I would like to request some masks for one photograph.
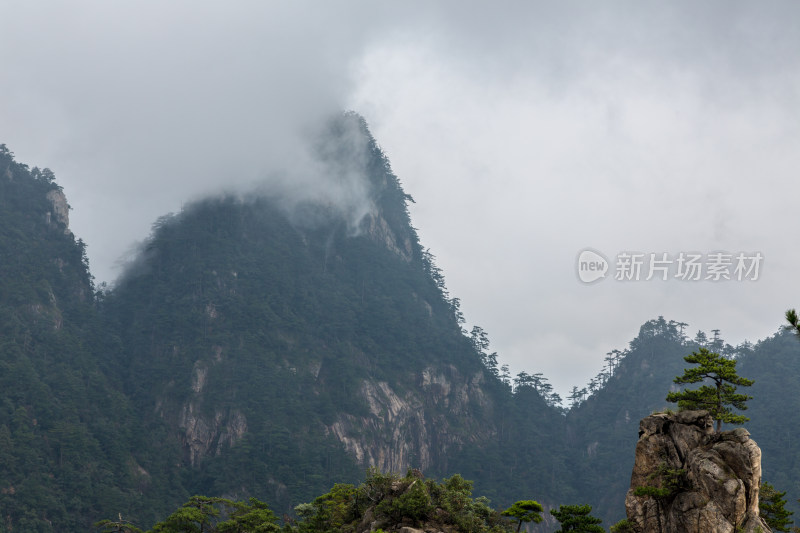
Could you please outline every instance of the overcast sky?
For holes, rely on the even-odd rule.
[[[53,169],[72,206],[71,227],[85,241],[96,281],[114,281],[119,260],[147,235],[154,220],[193,199],[230,187],[245,188],[293,165],[302,151],[297,140],[325,114],[348,108],[364,115],[408,193],[414,197],[412,220],[445,274],[451,294],[460,298],[468,325],[480,324],[511,371],[544,372],[562,395],[596,375],[608,350],[625,348],[643,322],[658,316],[689,323],[690,332],[718,328],[732,345],[774,334],[787,307],[800,306],[796,208],[800,191],[800,2],[781,2],[624,2],[155,2],[25,2],[1,2],[0,137],[23,163]],[[715,251],[735,254],[762,254],[759,271],[740,281],[681,280],[674,262],[666,280],[645,280],[651,252],[675,262],[681,252],[701,254],[704,268]],[[590,247],[610,261],[606,278],[587,285],[577,275],[577,255]],[[640,281],[614,280],[623,251],[645,253]]]

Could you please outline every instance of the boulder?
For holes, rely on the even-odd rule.
[[[631,484],[625,502],[628,519],[637,533],[767,533],[771,531],[759,515],[758,494],[761,478],[761,451],[744,428],[718,433],[714,433],[712,417],[705,411],[683,411],[675,414],[654,414],[641,420]]]

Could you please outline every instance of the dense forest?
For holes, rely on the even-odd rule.
[[[754,380],[747,427],[764,452],[763,477],[794,500],[800,493],[791,429],[799,422],[800,342],[783,331],[755,344],[727,345],[718,331],[688,335],[685,324],[660,317],[646,322],[629,345],[597,357],[606,363],[598,376],[563,400],[535,369],[511,377],[481,327],[466,331],[458,299],[450,294],[432,253],[422,246],[408,216],[408,196],[360,116],[349,114],[336,118],[321,135],[319,158],[335,180],[352,171],[365,179],[367,209],[357,221],[331,203],[308,202],[287,208],[281,196],[211,197],[158,220],[136,258],[112,287],[94,287],[83,243],[69,231],[65,197],[52,172],[18,163],[3,144],[0,150],[0,531],[88,531],[97,520],[123,518],[145,530],[164,520],[198,493],[213,499],[215,508],[239,501],[255,513],[263,501],[275,515],[296,521],[323,520],[295,510],[337,487],[358,501],[370,466],[387,476],[414,468],[424,473],[426,509],[445,509],[456,473],[473,482],[475,492],[488,500],[469,500],[488,528],[509,526],[492,513],[519,500],[536,499],[548,511],[563,503],[588,503],[607,526],[622,519],[640,418],[666,406],[664,396],[685,365],[683,357],[702,346],[737,359],[740,374]]]

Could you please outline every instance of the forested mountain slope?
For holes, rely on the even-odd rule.
[[[165,512],[169,507],[140,499],[137,461],[131,453],[130,441],[138,431],[135,415],[118,384],[108,380],[108,358],[118,347],[102,327],[94,306],[94,292],[82,243],[68,230],[68,207],[62,191],[55,183],[52,172],[17,163],[5,145],[0,145],[0,510],[2,531],[85,531],[97,515],[117,508],[122,513],[152,509],[153,514]]]
[[[185,470],[186,486],[196,492],[265,498],[282,510],[324,491],[337,481],[357,481],[367,464],[389,471],[403,471],[411,465],[434,475],[450,472],[449,458],[468,445],[481,445],[497,433],[498,384],[459,327],[456,301],[448,299],[431,256],[423,252],[408,218],[405,194],[360,117],[346,114],[328,127],[323,160],[334,175],[352,155],[354,142],[363,143],[359,167],[346,166],[364,180],[368,209],[356,222],[335,206],[308,202],[288,212],[276,197],[228,197],[206,200],[159,221],[141,256],[106,299],[104,309],[119,327],[123,348],[117,362],[124,389],[149,425],[166,427],[167,436],[158,435]]]

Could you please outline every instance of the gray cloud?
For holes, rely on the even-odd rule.
[[[798,292],[791,282],[798,254],[785,245],[785,230],[793,226],[799,134],[797,96],[800,85],[800,35],[794,24],[798,7],[784,3],[761,7],[741,3],[681,4],[616,3],[558,9],[552,13],[533,10],[508,15],[508,34],[464,32],[452,25],[433,37],[398,40],[371,49],[362,63],[354,107],[363,108],[398,172],[418,201],[412,212],[423,239],[437,254],[454,294],[460,295],[467,318],[482,325],[513,370],[543,370],[562,392],[597,373],[607,350],[625,347],[643,321],[660,315],[688,322],[693,330],[719,328],[730,343],[771,335]],[[672,253],[693,250],[763,251],[765,258],[764,276],[756,283],[605,282],[588,288],[575,281],[574,255],[588,245],[612,255],[625,250]],[[496,37],[499,42],[484,54],[469,55]]]
[[[0,48],[6,51],[0,74],[0,139],[24,162],[53,168],[73,207],[72,229],[87,241],[94,271],[100,280],[112,280],[114,261],[164,213],[180,209],[182,202],[226,188],[246,189],[269,180],[273,187],[327,196],[360,187],[346,168],[339,174],[345,187],[325,190],[304,139],[321,117],[348,107],[363,113],[416,204],[411,212],[425,244],[437,255],[453,295],[460,297],[469,322],[484,326],[501,355],[515,370],[544,371],[560,391],[585,382],[600,369],[605,351],[624,347],[643,321],[661,314],[703,329],[719,327],[730,343],[773,333],[783,310],[800,302],[793,271],[800,258],[785,236],[792,226],[800,141],[800,5],[795,2],[539,2],[339,3],[86,2],[7,3]],[[578,251],[588,245],[604,252],[761,251],[765,257],[764,278],[754,283],[602,282],[587,288],[576,281],[573,262]]]
[[[352,14],[324,5],[247,2],[231,5],[199,2],[83,3],[41,5],[16,4],[7,15],[17,23],[0,37],[3,49],[19,51],[7,58],[0,91],[3,141],[22,159],[53,168],[71,199],[74,230],[86,239],[96,276],[107,281],[113,277],[112,265],[133,239],[145,236],[152,221],[163,213],[180,209],[182,202],[222,188],[243,188],[273,176],[306,175],[299,167],[309,162],[305,136],[325,118],[340,111],[351,86],[347,63],[358,54],[368,31],[347,18]]]

